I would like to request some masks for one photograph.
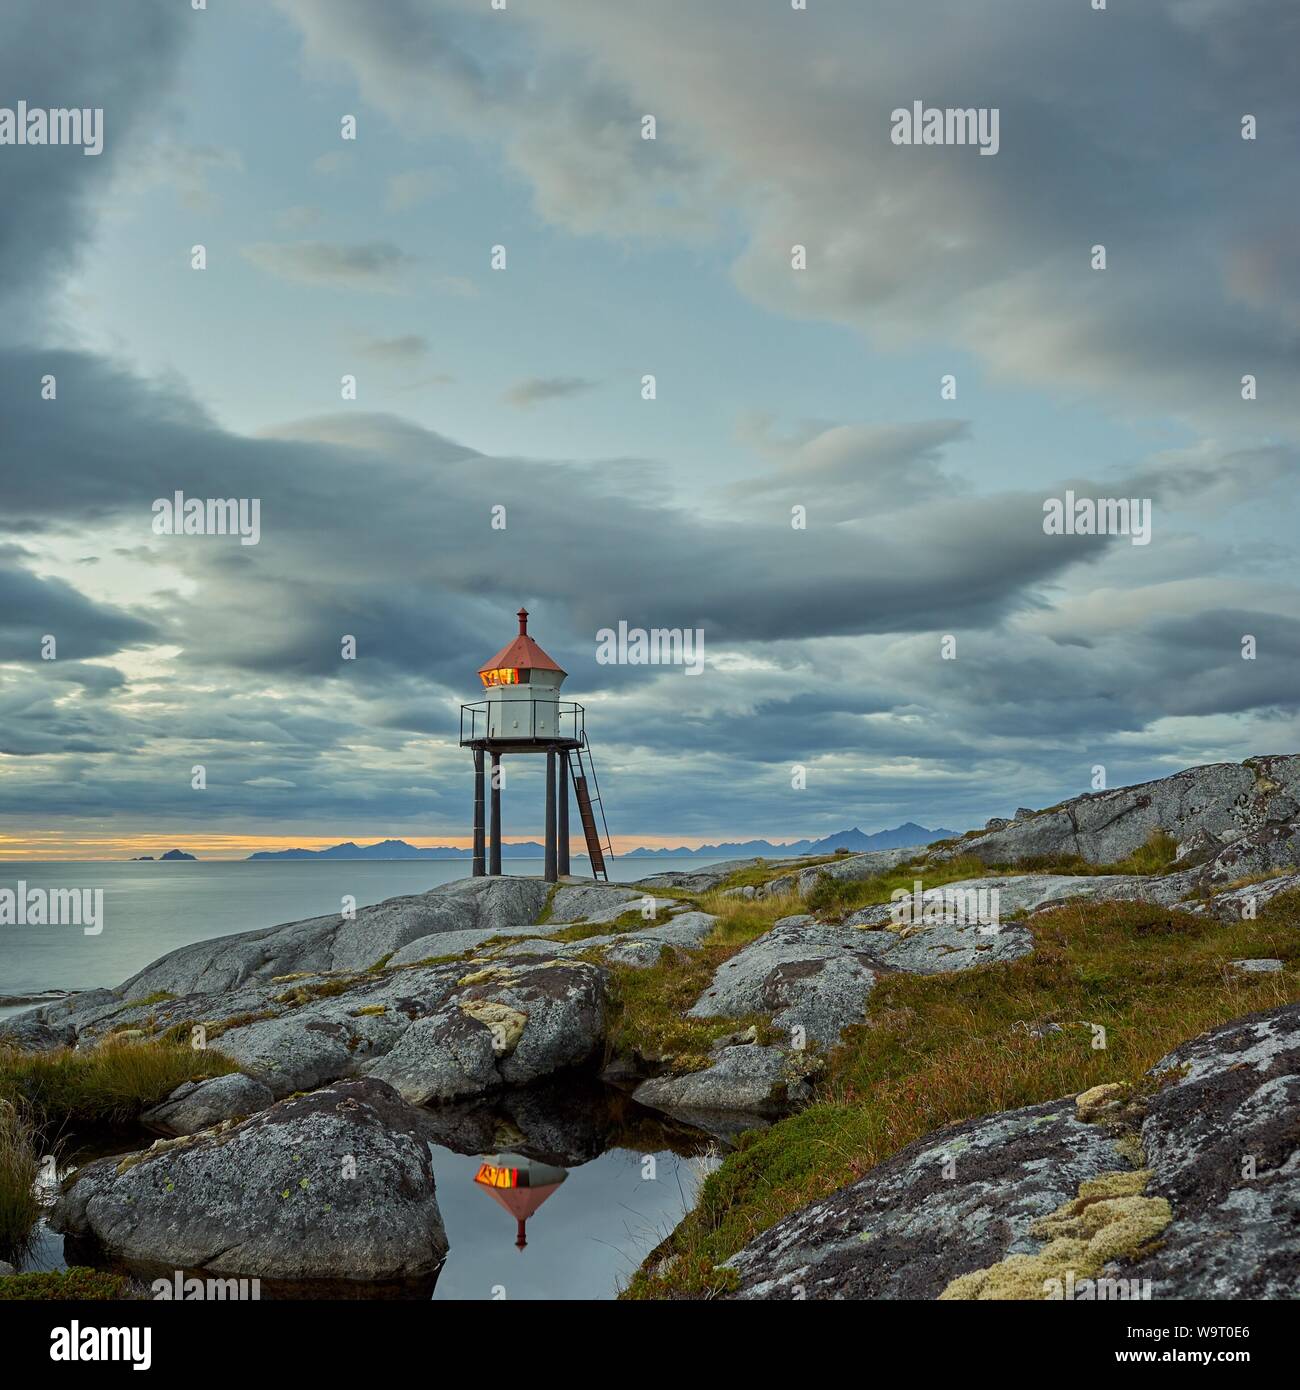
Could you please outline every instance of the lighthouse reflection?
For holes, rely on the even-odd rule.
[[[507,1152],[485,1158],[473,1181],[516,1220],[516,1246],[521,1252],[527,1245],[526,1223],[569,1176],[568,1170]]]

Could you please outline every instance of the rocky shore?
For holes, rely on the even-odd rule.
[[[432,1275],[448,1250],[427,1155],[441,1105],[515,1093],[575,1073],[603,1074],[652,1108],[725,1134],[778,1121],[817,1099],[824,1071],[873,1020],[883,981],[952,981],[1032,962],[1052,914],[1144,904],[1216,931],[1300,894],[1300,756],[1194,768],[1157,782],[1084,796],[938,845],[805,861],[742,861],[611,885],[472,878],[356,911],[200,942],[169,953],[117,986],[56,999],[0,1025],[0,1043],[23,1052],[153,1044],[216,1050],[238,1070],[185,1083],[139,1116],[160,1140],[134,1154],[89,1162],[68,1181],[50,1219],[73,1243],[136,1269],[176,1268],[294,1283],[351,1282],[417,1286]],[[1072,1095],[970,1119],[894,1153],[857,1182],[790,1214],[719,1265],[720,1289],[738,1297],[1004,1297],[1070,1275],[1150,1280],[1163,1297],[1293,1297],[1300,1289],[1300,1007],[1290,1003],[1187,1040],[1150,1071],[1149,1085],[1126,1084],[1097,1115]],[[674,1000],[668,1023],[698,1041],[696,1050],[627,1043],[628,999],[654,985]],[[939,903],[975,903],[995,889],[1001,915],[991,923],[939,910],[904,921],[882,887],[899,879],[941,883]],[[1297,995],[1294,962],[1246,955],[1222,968]],[[1233,1176],[1245,1154],[1257,1162],[1250,1186]],[[1136,857],[1160,850],[1154,871],[1135,872]]]

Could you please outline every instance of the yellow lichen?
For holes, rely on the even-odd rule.
[[[484,969],[466,975],[457,981],[458,986],[467,986],[489,982],[495,979],[502,979],[509,978],[511,973],[509,968],[497,965],[491,965]]]
[[[1125,1085],[1117,1083],[1104,1083],[1079,1094],[1076,1098],[1076,1110],[1079,1119],[1085,1121],[1091,1120],[1108,1107],[1122,1100],[1127,1090]]]
[[[461,1001],[459,1007],[463,1013],[488,1027],[491,1033],[494,1055],[499,1057],[513,1050],[522,1034],[528,1018],[526,1014],[499,1002],[484,1000]]]
[[[1173,1217],[1167,1199],[1141,1196],[1151,1176],[1150,1170],[1107,1172],[1080,1185],[1077,1197],[1033,1224],[1031,1234],[1049,1241],[1037,1254],[1010,1256],[996,1265],[954,1278],[939,1295],[941,1300],[1045,1299],[1054,1283],[1058,1288],[1072,1275],[1075,1281],[1094,1278],[1108,1261],[1130,1258],[1163,1231]]]

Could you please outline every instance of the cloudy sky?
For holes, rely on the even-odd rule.
[[[105,150],[0,145],[0,857],[114,857],[184,844],[209,855],[396,835],[421,843],[467,842],[471,760],[456,744],[459,704],[476,697],[476,667],[511,636],[520,602],[587,714],[616,845],[794,837],[915,820],[960,828],[1090,789],[1096,764],[1116,786],[1197,763],[1296,750],[1300,685],[1295,496],[1300,435],[1300,7],[1277,0],[871,0],[507,0],[210,0],[202,11],[180,1],[6,0],[0,107],[103,107]],[[597,664],[597,630],[620,623],[703,630],[705,672]],[[893,144],[890,113],[914,103],[998,109],[1000,149]],[[1083,497],[1150,499],[1152,539],[1044,534],[1043,503],[1069,489]],[[153,533],[154,499],[186,496],[260,499],[261,541]],[[519,759],[505,798],[507,839],[541,834],[540,784]]]

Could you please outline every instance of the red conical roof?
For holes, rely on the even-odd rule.
[[[568,675],[543,650],[527,632],[528,611],[522,607],[517,614],[519,621],[519,632],[517,636],[479,669],[479,674],[502,669],[536,669],[557,671],[562,675]]]

